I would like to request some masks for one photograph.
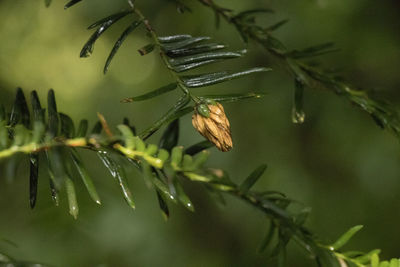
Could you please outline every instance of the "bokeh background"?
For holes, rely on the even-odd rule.
[[[382,258],[399,257],[400,167],[400,146],[394,137],[378,128],[368,116],[348,103],[344,99],[325,91],[306,90],[305,110],[308,118],[302,126],[291,123],[293,81],[275,65],[275,71],[200,90],[198,94],[259,91],[267,94],[265,98],[226,105],[226,111],[231,121],[235,146],[231,153],[221,153],[213,149],[209,165],[227,169],[238,183],[257,165],[267,162],[269,170],[255,186],[259,189],[278,190],[314,209],[307,224],[323,241],[330,242],[353,225],[362,224],[366,227],[346,248],[366,251],[375,248],[382,248]],[[221,206],[197,184],[186,184],[196,209],[194,214],[179,206],[171,205],[171,219],[166,223],[160,214],[155,194],[147,189],[138,173],[130,171],[130,184],[138,207],[134,212],[125,204],[117,185],[96,157],[85,153],[85,160],[98,188],[103,204],[97,207],[89,198],[83,186],[78,183],[79,219],[75,220],[68,214],[66,198],[57,209],[50,200],[46,172],[42,172],[37,207],[30,211],[28,199],[28,168],[26,160],[22,162],[17,177],[11,180],[0,175],[0,237],[13,241],[16,246],[0,241],[0,250],[22,260],[32,260],[59,266],[271,266],[265,254],[258,254],[256,250],[267,230],[265,216],[239,201],[228,197],[226,206]],[[95,122],[97,111],[103,113],[111,124],[117,125],[125,115],[142,130],[164,113],[178,96],[174,93],[144,103],[120,104],[120,99],[142,93],[167,83],[171,78],[155,53],[141,58],[136,50],[149,42],[143,30],[138,30],[128,38],[112,63],[110,71],[105,77],[101,72],[106,57],[127,21],[110,29],[96,44],[94,54],[88,59],[79,59],[79,51],[91,33],[85,28],[95,21],[125,7],[127,1],[86,0],[69,10],[63,11],[64,1],[56,1],[46,10],[43,1],[25,1],[1,0],[0,5],[0,93],[1,101],[10,108],[16,86],[21,86],[26,92],[35,89],[44,100],[48,89],[55,88],[59,110],[70,114],[76,122],[83,117]],[[397,0],[378,1],[364,0],[340,1],[282,0],[216,1],[237,11],[257,7],[272,7],[277,14],[261,16],[260,21],[266,25],[288,18],[290,22],[275,34],[290,48],[300,48],[333,40],[342,51],[321,59],[327,66],[338,70],[348,79],[363,88],[372,89],[399,107],[400,65],[400,6]],[[195,1],[186,1],[193,9],[193,13],[179,15],[171,1],[154,0],[137,1],[137,5],[141,6],[160,35],[187,33],[194,35],[209,35],[235,49],[244,47],[234,29],[223,23],[219,31],[214,28],[213,14]],[[234,69],[257,66],[274,66],[264,51],[252,43],[245,58],[218,65],[220,69]],[[203,139],[194,131],[188,117],[182,120],[181,145],[189,145]],[[296,246],[290,245],[289,266],[315,266]],[[159,134],[151,139],[156,143]]]

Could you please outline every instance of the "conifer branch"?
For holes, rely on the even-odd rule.
[[[235,72],[225,71],[188,75],[181,74],[207,65],[242,57],[247,51],[222,51],[227,46],[216,43],[205,43],[212,38],[206,36],[196,37],[186,34],[160,37],[156,32],[146,17],[133,1],[127,0],[130,8],[108,16],[90,25],[87,29],[96,29],[83,47],[80,54],[81,57],[89,57],[93,51],[96,41],[113,25],[125,17],[131,14],[134,20],[125,30],[118,39],[110,53],[104,68],[106,74],[112,60],[128,35],[142,24],[153,41],[137,51],[143,56],[158,49],[162,62],[171,74],[174,81],[169,84],[142,95],[123,99],[121,102],[127,103],[145,100],[156,97],[180,88],[183,94],[169,111],[140,135],[144,139],[149,137],[163,126],[191,112],[198,114],[205,118],[210,118],[210,107],[219,105],[214,98],[218,98],[220,102],[232,102],[254,97],[259,98],[261,94],[252,93],[240,95],[236,94],[209,96],[197,96],[189,89],[204,87],[222,83],[256,73],[270,71],[271,69],[263,67],[258,67]],[[226,120],[225,132],[215,131],[211,134],[200,133],[211,141],[222,151],[228,151],[232,146],[230,139],[230,128],[228,120]],[[219,141],[224,139],[220,136],[225,136],[228,141],[225,146],[221,146]],[[192,100],[195,106],[187,106]]]
[[[298,213],[289,212],[288,207],[294,202],[282,194],[270,191],[258,192],[251,189],[266,171],[266,165],[262,165],[254,170],[240,185],[235,184],[224,170],[203,167],[210,153],[198,148],[199,144],[195,145],[197,152],[189,154],[185,151],[196,151],[191,148],[185,150],[177,145],[179,134],[179,124],[176,120],[166,129],[159,146],[146,143],[135,135],[134,127],[127,122],[118,126],[119,133],[115,134],[102,115],[98,114],[100,122],[96,124],[91,133],[87,135],[87,122],[82,120],[77,131],[72,120],[65,113],[58,113],[54,92],[49,90],[48,100],[49,106],[47,120],[36,93],[32,91],[31,98],[34,113],[30,114],[23,91],[18,89],[15,103],[11,113],[0,112],[0,160],[11,159],[18,154],[33,155],[44,154],[47,158],[47,168],[49,172],[52,198],[57,206],[59,202],[59,190],[66,190],[71,215],[77,218],[79,210],[69,161],[76,167],[91,197],[97,204],[101,204],[100,198],[92,181],[78,154],[78,149],[85,149],[95,152],[112,175],[117,180],[126,201],[130,207],[136,208],[124,169],[115,156],[121,156],[134,165],[142,174],[147,185],[156,191],[164,217],[169,217],[168,201],[179,202],[193,212],[193,205],[180,183],[180,178],[204,185],[206,189],[218,194],[226,193],[244,201],[264,213],[271,221],[271,233],[278,235],[274,250],[274,255],[285,255],[286,245],[292,239],[305,249],[318,261],[327,261],[335,264],[338,258],[346,260],[348,256],[337,250],[346,243],[356,231],[352,231],[330,246],[322,245],[309,229],[304,226],[309,210],[305,208]],[[30,179],[36,189],[39,171],[31,169]],[[33,190],[30,194],[31,205],[36,202],[37,191]],[[263,246],[264,248],[273,241],[268,237]],[[204,149],[208,148],[208,144],[200,144]],[[379,253],[375,250],[368,258]],[[359,261],[351,257],[351,261]]]
[[[53,91],[49,93],[48,119],[45,123],[43,110],[34,93],[32,99],[34,115],[31,120],[24,96],[18,90],[16,102],[10,116],[0,108],[0,159],[9,158],[20,153],[28,154],[31,161],[31,183],[37,183],[37,154],[43,152],[47,158],[52,198],[58,203],[58,192],[64,182],[68,197],[71,215],[77,216],[78,206],[68,165],[61,164],[66,155],[64,148],[71,150],[72,160],[80,173],[93,200],[100,204],[95,188],[76,153],[75,148],[89,149],[96,152],[113,177],[117,179],[127,203],[134,209],[135,204],[128,186],[124,169],[110,154],[114,154],[125,158],[141,171],[147,184],[155,190],[164,216],[169,217],[168,200],[179,202],[193,212],[193,205],[179,183],[181,177],[204,185],[208,190],[218,193],[226,193],[243,200],[265,214],[271,221],[270,231],[262,245],[264,249],[276,241],[271,254],[277,257],[280,264],[284,264],[286,245],[292,240],[307,250],[320,266],[345,266],[376,267],[389,266],[388,262],[379,262],[379,249],[367,253],[353,252],[343,252],[342,247],[363,227],[357,226],[350,229],[335,242],[329,245],[322,244],[308,228],[304,226],[309,210],[306,208],[297,213],[289,212],[288,207],[294,202],[282,194],[270,191],[256,192],[251,189],[266,169],[265,165],[258,167],[239,185],[233,183],[226,172],[203,167],[209,153],[202,149],[210,148],[209,143],[197,144],[185,150],[177,145],[179,129],[179,118],[195,109],[206,117],[209,111],[204,106],[217,99],[228,101],[260,96],[257,94],[197,97],[191,94],[189,89],[223,82],[252,73],[270,70],[265,68],[256,68],[235,73],[226,71],[197,75],[180,75],[180,73],[231,58],[242,57],[242,52],[218,52],[226,46],[219,44],[198,44],[209,39],[208,37],[193,37],[189,35],[179,35],[162,37],[158,36],[142,12],[129,1],[132,9],[111,15],[93,24],[89,28],[98,28],[81,50],[81,57],[87,57],[92,53],[95,42],[108,28],[130,13],[140,18],[132,22],[120,36],[106,61],[105,72],[126,37],[140,25],[145,25],[146,30],[151,34],[153,43],[139,49],[140,54],[145,55],[158,48],[163,62],[172,74],[175,82],[140,96],[127,98],[126,102],[141,101],[167,93],[179,87],[184,93],[171,110],[149,128],[137,136],[133,127],[128,123],[118,126],[119,134],[115,135],[102,116],[91,134],[87,135],[85,130],[75,135],[73,123],[69,117],[57,111]],[[301,59],[335,51],[330,44],[326,44],[302,50],[290,51],[270,33],[283,25],[285,20],[266,28],[255,24],[254,14],[262,12],[272,12],[268,9],[249,10],[236,14],[232,10],[216,5],[213,0],[197,0],[202,4],[210,8],[216,13],[217,21],[221,17],[229,23],[235,26],[245,41],[250,39],[262,45],[292,76],[295,81],[295,101],[293,121],[300,123],[304,121],[302,105],[304,87],[326,89],[343,96],[353,104],[370,114],[381,127],[386,128],[398,138],[400,133],[400,121],[397,113],[392,107],[371,98],[367,93],[306,63]],[[166,124],[170,124],[163,136],[159,146],[145,143],[143,140]],[[181,11],[190,9],[180,1],[175,0]],[[31,190],[30,194],[31,206],[36,198],[36,190]],[[390,266],[400,266],[399,259],[391,259]],[[66,5],[67,8],[81,1],[73,0]],[[196,106],[187,106],[192,99]],[[107,136],[99,134],[103,130]],[[47,6],[51,2],[46,0]]]
[[[290,74],[295,81],[296,85],[296,92],[304,87],[316,89],[325,89],[330,91],[345,98],[351,103],[367,113],[372,117],[379,127],[386,129],[393,134],[396,138],[400,139],[400,118],[396,109],[391,105],[373,98],[364,90],[358,89],[353,85],[338,78],[306,63],[301,59],[317,56],[337,50],[331,48],[332,44],[330,43],[312,47],[299,51],[300,50],[289,51],[283,43],[273,36],[272,32],[287,22],[286,20],[269,27],[264,27],[255,23],[255,14],[269,12],[272,10],[266,9],[259,9],[244,11],[240,13],[236,14],[231,9],[219,6],[212,0],[197,0],[202,4],[214,11],[218,20],[221,16],[228,23],[234,26],[238,31],[246,43],[249,39],[263,46],[271,57]],[[295,102],[292,119],[296,123],[303,123],[305,115],[303,109],[299,109]],[[299,98],[294,101],[301,102],[303,96],[298,94]]]

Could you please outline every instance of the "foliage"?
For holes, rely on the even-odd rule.
[[[79,153],[80,150],[87,150],[95,153],[119,185],[123,196],[130,207],[135,208],[133,196],[128,186],[128,179],[123,162],[127,162],[141,172],[145,182],[156,194],[162,214],[167,219],[170,214],[168,206],[170,202],[183,204],[189,211],[194,211],[194,207],[182,184],[183,179],[196,183],[217,195],[228,194],[241,199],[265,214],[269,222],[269,230],[260,247],[260,251],[268,250],[281,267],[285,262],[287,245],[291,240],[301,247],[321,266],[400,266],[400,260],[395,260],[379,262],[379,249],[365,253],[354,251],[343,252],[342,248],[363,226],[355,226],[330,245],[323,244],[305,224],[310,208],[302,206],[292,211],[294,205],[298,203],[275,191],[255,191],[251,189],[267,169],[266,165],[259,166],[239,185],[234,183],[226,171],[205,167],[209,153],[206,149],[212,145],[205,141],[185,149],[179,145],[179,118],[196,110],[201,114],[210,101],[230,102],[262,96],[254,92],[241,95],[194,95],[192,88],[203,87],[228,81],[255,73],[270,71],[269,68],[260,67],[238,71],[224,71],[189,75],[184,73],[208,65],[244,56],[245,51],[225,51],[226,45],[208,42],[210,37],[194,37],[188,34],[161,37],[157,35],[149,21],[137,6],[129,0],[130,8],[103,18],[89,26],[94,32],[82,48],[81,57],[90,56],[98,39],[110,27],[125,17],[131,15],[133,19],[119,37],[109,55],[104,67],[106,74],[114,57],[127,37],[139,27],[144,27],[152,42],[137,51],[143,56],[155,51],[159,51],[162,62],[171,74],[173,81],[143,95],[126,98],[122,102],[133,102],[146,100],[180,89],[183,93],[170,110],[145,131],[138,133],[126,118],[118,127],[117,135],[102,115],[98,113],[99,121],[88,132],[88,121],[82,119],[77,128],[69,116],[58,111],[53,89],[49,91],[47,103],[47,116],[35,91],[31,93],[31,113],[22,89],[17,89],[16,97],[12,110],[8,112],[0,106],[0,159],[7,160],[7,165],[16,168],[22,157],[29,159],[30,169],[30,204],[33,209],[36,203],[39,168],[44,160],[48,172],[51,197],[57,206],[60,200],[59,191],[65,189],[68,199],[70,214],[76,218],[79,212],[75,184],[74,173],[78,173],[90,196],[97,204],[101,204],[101,199]],[[304,59],[336,51],[330,43],[297,50],[290,51],[271,34],[288,21],[281,21],[266,28],[255,24],[255,14],[273,12],[269,9],[247,10],[236,14],[230,9],[218,6],[211,0],[198,0],[215,12],[217,25],[221,18],[235,26],[246,42],[253,40],[261,45],[288,70],[294,79],[295,87],[293,122],[302,123],[306,117],[302,107],[305,88],[325,88],[345,97],[350,102],[370,114],[381,127],[390,130],[397,138],[400,133],[399,117],[391,106],[373,99],[365,92],[306,63]],[[146,139],[165,125],[169,125],[157,145],[145,143]],[[175,1],[180,12],[191,11],[190,7],[179,1]],[[11,258],[0,253],[0,264],[12,262]],[[67,2],[65,8],[69,8],[82,0]],[[51,1],[44,1],[48,6]]]
[[[193,37],[187,34],[161,37],[157,35],[150,23],[138,8],[131,3],[131,9],[125,10],[111,15],[99,20],[88,27],[88,29],[92,29],[97,28],[81,50],[80,57],[89,57],[93,51],[95,43],[98,39],[108,28],[116,23],[122,18],[131,14],[134,16],[134,19],[122,33],[116,42],[106,61],[104,68],[104,73],[106,73],[114,56],[128,35],[134,31],[137,27],[143,25],[152,40],[153,41],[137,51],[143,56],[148,54],[158,49],[163,63],[169,71],[174,80],[172,83],[160,87],[143,95],[124,99],[123,102],[130,102],[141,101],[165,94],[179,88],[183,94],[177,101],[173,107],[156,123],[140,136],[145,139],[152,135],[159,127],[165,123],[169,123],[191,111],[195,108],[202,114],[201,110],[206,109],[205,113],[209,113],[207,105],[210,101],[230,102],[253,97],[257,98],[261,97],[261,94],[251,93],[240,95],[235,94],[223,95],[218,95],[198,96],[193,93],[192,88],[199,88],[225,82],[255,73],[270,71],[269,68],[260,67],[239,71],[225,71],[187,75],[183,75],[180,73],[191,71],[204,66],[236,58],[242,57],[247,51],[222,51],[227,47],[223,44],[205,42],[211,39],[207,36],[197,37]],[[186,107],[191,100],[195,104],[195,107]]]
[[[42,154],[45,159],[45,166],[48,170],[51,196],[56,206],[60,202],[59,190],[66,190],[70,214],[76,218],[79,212],[73,173],[78,173],[93,201],[100,205],[101,201],[94,184],[79,155],[78,151],[83,149],[94,152],[120,186],[121,192],[130,208],[136,208],[128,183],[123,161],[127,161],[140,171],[148,187],[154,190],[159,201],[161,211],[166,220],[169,216],[169,202],[181,204],[191,211],[195,211],[193,205],[182,185],[182,178],[204,185],[206,189],[215,194],[227,193],[241,199],[264,213],[270,220],[270,230],[260,248],[261,252],[271,245],[271,255],[278,258],[279,262],[283,264],[287,244],[291,239],[307,250],[312,257],[323,266],[337,266],[339,258],[360,265],[370,261],[372,256],[379,254],[378,249],[368,253],[342,253],[338,250],[349,240],[360,227],[353,228],[331,245],[322,245],[313,233],[303,225],[311,209],[304,207],[298,212],[292,213],[287,209],[297,203],[281,193],[273,191],[256,192],[250,189],[259,180],[266,169],[266,165],[259,166],[239,185],[235,184],[224,170],[203,167],[209,154],[201,148],[208,148],[208,144],[197,144],[185,150],[177,145],[179,136],[179,121],[175,120],[165,131],[160,141],[160,146],[145,143],[141,138],[135,135],[135,128],[126,120],[118,126],[119,133],[115,135],[102,115],[98,114],[100,120],[88,134],[88,121],[81,120],[77,129],[69,115],[58,112],[53,89],[49,91],[48,98],[47,118],[35,91],[31,92],[32,116],[29,112],[26,99],[21,89],[17,89],[16,99],[10,113],[5,112],[3,107],[0,118],[0,138],[1,144],[0,159],[21,160],[21,154],[30,159],[30,197],[31,208],[35,206],[37,194],[39,160]],[[12,164],[7,164],[17,167],[19,162]]]
[[[314,66],[306,62],[305,60],[337,51],[337,49],[333,48],[334,43],[327,43],[313,46],[299,50],[288,50],[282,42],[273,36],[274,32],[289,21],[283,20],[267,27],[256,24],[256,15],[262,13],[273,13],[272,9],[263,9],[247,10],[236,14],[231,10],[215,4],[213,0],[198,0],[199,2],[213,10],[216,15],[216,20],[224,19],[228,23],[233,25],[241,35],[245,42],[251,40],[261,45],[269,52],[270,56],[277,60],[294,79],[295,87],[295,93],[292,119],[294,123],[303,123],[306,115],[302,109],[303,91],[305,87],[318,89],[320,88],[329,90],[345,98],[351,103],[367,113],[372,117],[379,127],[386,129],[395,135],[396,139],[400,137],[400,118],[394,107],[387,103],[373,99],[365,90],[357,89],[356,86],[342,80],[342,78],[325,72],[320,68]]]
[[[77,217],[79,211],[72,177],[73,165],[81,177],[91,197],[97,204],[102,204],[93,182],[78,153],[78,149],[85,149],[97,153],[100,159],[120,185],[122,194],[129,205],[133,208],[136,208],[131,193],[128,187],[126,174],[118,156],[123,156],[132,164],[141,171],[148,186],[155,189],[161,198],[176,201],[176,199],[187,200],[181,203],[192,210],[192,205],[181,188],[179,177],[184,177],[194,181],[201,181],[215,184],[215,175],[203,167],[209,153],[205,151],[198,152],[196,156],[185,153],[182,147],[177,146],[179,122],[175,121],[167,130],[160,142],[162,147],[152,144],[147,144],[139,137],[134,135],[135,130],[126,119],[123,124],[118,125],[119,134],[113,134],[104,117],[98,113],[100,120],[88,135],[88,124],[87,120],[81,120],[77,129],[69,116],[63,113],[58,112],[53,90],[49,91],[48,98],[47,121],[42,107],[35,91],[31,92],[31,98],[33,113],[31,117],[25,97],[21,89],[17,89],[16,99],[10,115],[6,117],[4,111],[0,118],[1,146],[0,159],[20,160],[19,154],[28,155],[30,162],[30,195],[31,207],[35,207],[38,181],[39,155],[45,156],[50,179],[49,181],[53,200],[57,206],[59,202],[59,190],[65,188],[68,198],[71,216]],[[173,190],[177,195],[173,195],[169,188],[179,187],[181,190]],[[103,130],[105,134],[101,134]]]

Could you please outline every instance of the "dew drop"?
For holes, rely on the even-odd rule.
[[[304,123],[306,115],[305,115],[304,111],[300,110],[298,110],[295,108],[293,108],[292,113],[292,122],[296,124],[300,124]]]

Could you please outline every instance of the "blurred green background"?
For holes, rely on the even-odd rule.
[[[290,118],[294,82],[275,66],[275,71],[200,90],[198,94],[259,91],[267,93],[266,98],[225,105],[232,125],[234,148],[231,153],[221,153],[214,149],[208,165],[227,169],[238,183],[254,168],[261,163],[268,163],[269,169],[255,187],[262,189],[279,190],[311,207],[313,211],[307,225],[326,242],[332,241],[352,225],[365,224],[364,230],[348,245],[348,249],[365,250],[382,248],[382,258],[399,257],[400,165],[400,147],[397,140],[386,132],[379,129],[369,117],[337,96],[325,91],[306,90],[305,110],[308,117],[303,125],[293,125]],[[99,207],[91,201],[82,185],[78,185],[79,217],[76,221],[68,214],[66,198],[58,209],[51,203],[46,173],[42,172],[37,206],[33,211],[29,208],[27,159],[22,163],[17,176],[11,183],[4,177],[0,177],[0,237],[16,242],[17,248],[0,241],[0,250],[22,260],[34,260],[58,266],[271,266],[265,254],[258,254],[256,250],[267,228],[264,215],[237,200],[229,198],[225,207],[219,205],[198,185],[186,184],[196,209],[194,214],[179,206],[171,205],[171,219],[166,223],[160,214],[155,194],[147,189],[138,173],[130,171],[130,184],[138,207],[134,212],[124,202],[117,185],[96,157],[85,153],[85,160],[98,188],[103,204]],[[22,86],[26,93],[35,88],[44,101],[48,88],[55,88],[60,111],[70,114],[76,122],[83,117],[95,122],[97,111],[103,113],[111,124],[116,125],[126,115],[141,131],[162,115],[177,97],[177,93],[142,103],[120,104],[121,99],[148,91],[167,83],[171,78],[155,53],[141,58],[136,50],[149,42],[143,30],[138,30],[128,38],[112,63],[108,75],[102,75],[102,67],[113,44],[127,22],[114,26],[96,44],[94,54],[88,59],[79,59],[79,51],[90,34],[85,28],[93,22],[125,7],[126,1],[86,0],[69,10],[63,11],[64,1],[56,1],[46,10],[43,1],[25,1],[1,0],[0,5],[0,92],[1,102],[11,106],[15,87]],[[277,14],[261,16],[260,21],[266,25],[288,18],[291,22],[275,34],[290,48],[300,48],[333,40],[342,50],[323,59],[327,66],[339,69],[347,79],[362,87],[372,89],[398,106],[400,99],[398,88],[400,84],[400,3],[396,0],[388,1],[354,0],[350,1],[308,0],[225,0],[216,2],[236,10],[258,7],[273,7]],[[235,49],[244,47],[234,29],[224,23],[218,31],[214,27],[213,14],[195,1],[186,1],[193,9],[193,13],[180,15],[171,1],[155,0],[137,1],[137,5],[141,6],[160,35],[187,33],[194,35],[209,35]],[[221,69],[235,69],[257,66],[274,66],[260,47],[252,44],[247,57],[217,66]],[[203,140],[191,126],[190,118],[186,116],[181,125],[181,144],[185,146]],[[289,266],[314,266],[301,250],[290,244]],[[158,134],[151,141],[157,142]]]

